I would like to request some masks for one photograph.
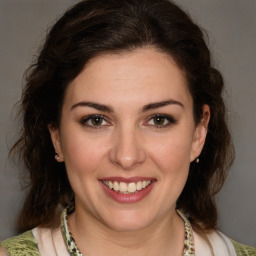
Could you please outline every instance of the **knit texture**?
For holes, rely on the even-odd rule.
[[[256,256],[256,248],[245,245],[242,244],[235,241],[231,239],[230,239],[234,247],[237,254],[237,256]]]
[[[20,256],[24,255],[29,256],[38,256],[40,255],[37,244],[37,241],[35,240],[31,230],[28,231],[20,235],[12,237],[0,243],[0,247],[1,246],[6,249],[7,253],[8,256]]]

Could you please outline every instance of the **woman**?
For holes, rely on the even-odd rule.
[[[17,237],[11,238],[1,243],[3,255],[98,255],[249,255],[256,255],[256,250],[231,240],[216,230],[217,214],[214,196],[220,190],[233,159],[233,149],[230,135],[225,122],[225,107],[221,95],[223,88],[222,75],[212,66],[210,55],[201,31],[182,10],[168,0],[108,0],[86,0],[79,3],[66,12],[52,28],[37,59],[28,72],[26,85],[22,98],[23,129],[21,137],[14,146],[12,152],[17,152],[26,165],[30,179],[30,187],[19,220],[20,231],[27,231]]]

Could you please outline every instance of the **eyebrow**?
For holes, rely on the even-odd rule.
[[[111,113],[114,112],[112,108],[106,105],[101,104],[92,102],[82,101],[83,102],[79,102],[75,104],[71,107],[71,111],[72,110],[77,107],[89,107],[99,110],[99,111]]]
[[[98,110],[104,112],[112,113],[115,111],[109,106],[93,102],[82,101],[72,105],[71,110],[72,110],[77,107],[90,107]],[[148,104],[142,107],[142,112],[145,112],[154,109],[174,104],[175,105],[181,106],[183,109],[184,105],[180,102],[175,100],[171,100],[171,99],[169,100],[161,101]]]
[[[167,100],[159,102],[151,103],[147,105],[143,106],[142,111],[143,112],[144,112],[154,109],[162,107],[169,105],[173,105],[171,104],[177,105],[183,108],[184,108],[184,105],[180,102],[175,100],[169,99],[171,100]]]

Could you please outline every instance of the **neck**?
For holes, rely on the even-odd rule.
[[[174,210],[167,214],[148,226],[139,230],[133,231],[116,231],[106,226],[89,214],[78,210],[71,214],[68,219],[70,228],[79,249],[84,256],[95,256],[93,255],[101,256],[109,255],[116,256],[122,255],[142,256],[165,255],[172,256],[183,255],[184,241],[184,223]]]

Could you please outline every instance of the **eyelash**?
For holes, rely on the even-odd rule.
[[[176,123],[177,121],[171,116],[164,114],[155,114],[150,117],[146,123],[148,123],[155,118],[159,118],[164,119],[164,123],[165,122],[167,121],[168,123],[160,125],[152,124],[148,124],[146,125],[151,126],[155,128],[165,128],[170,126],[171,125]]]
[[[106,121],[106,117],[102,115],[90,115],[86,117],[81,120],[81,123],[82,125],[87,127],[91,129],[100,129],[104,126],[108,126],[111,125],[108,123],[110,122]],[[93,122],[91,121],[94,119],[95,119],[98,118],[102,121],[104,122],[104,121],[109,124],[109,125],[101,125],[103,124],[97,125],[89,124],[89,121]]]
[[[170,126],[171,125],[176,123],[177,121],[171,116],[164,114],[155,114],[151,116],[145,124],[147,126],[151,126],[155,128],[165,128]],[[91,129],[100,129],[104,126],[108,126],[112,125],[107,121],[107,118],[103,115],[90,115],[82,119],[80,123],[84,126],[85,126]],[[164,123],[167,121],[169,123],[158,125],[156,124],[149,124],[150,121],[154,119],[155,118],[157,118],[164,119]],[[90,121],[91,123],[94,118],[94,121],[97,117],[101,122],[106,122],[107,124],[108,125],[100,123],[99,125],[89,124]]]

